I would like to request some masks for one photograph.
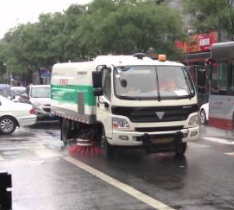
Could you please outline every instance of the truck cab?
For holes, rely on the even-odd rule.
[[[102,70],[102,86],[96,88],[101,88],[102,93],[98,94],[97,109],[97,120],[103,124],[105,129],[105,137],[108,144],[114,146],[143,146],[147,148],[148,152],[155,151],[167,151],[171,150],[175,143],[179,142],[185,147],[186,142],[196,140],[199,134],[198,119],[198,111],[196,91],[189,74],[185,67],[180,63],[163,60],[153,60],[147,57],[140,59],[136,57],[120,57],[116,56],[108,59],[111,64]],[[111,58],[114,61],[110,62]]]

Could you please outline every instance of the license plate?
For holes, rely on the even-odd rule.
[[[173,139],[172,137],[157,137],[159,138],[156,137],[149,140],[154,144],[159,144],[170,143],[174,140]]]

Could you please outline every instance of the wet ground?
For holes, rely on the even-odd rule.
[[[12,174],[13,184],[13,210],[108,210],[112,209],[117,210],[144,210],[149,209],[172,210],[229,210],[234,209],[234,142],[230,136],[218,135],[210,127],[202,127],[202,136],[196,143],[191,143],[185,157],[181,159],[176,158],[173,153],[161,154],[143,155],[137,150],[118,150],[114,161],[106,161],[101,154],[93,156],[71,157],[68,148],[61,150],[60,134],[57,122],[44,122],[32,127],[22,128],[10,136],[0,136],[0,171],[6,171]]]

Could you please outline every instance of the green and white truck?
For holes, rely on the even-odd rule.
[[[198,139],[199,133],[197,96],[195,88],[189,73],[183,64],[176,62],[167,61],[163,55],[158,60],[154,60],[142,54],[137,54],[126,56],[98,56],[95,60],[87,62],[67,63],[55,64],[52,69],[51,90],[51,107],[52,113],[60,118],[61,138],[65,145],[70,140],[86,145],[94,144],[99,142],[103,146],[104,154],[107,158],[113,157],[116,147],[140,147],[145,153],[160,152],[169,152],[173,151],[179,155],[184,155],[187,146],[187,142]]]

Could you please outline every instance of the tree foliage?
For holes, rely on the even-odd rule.
[[[138,52],[146,52],[153,49],[157,53],[166,53],[173,57],[177,52],[174,46],[175,39],[179,39],[184,36],[181,18],[176,12],[168,8],[166,4],[155,4],[154,0],[95,0],[91,3],[86,5],[71,5],[67,10],[62,13],[46,14],[40,15],[38,23],[30,23],[21,25],[9,31],[0,42],[0,61],[4,63],[13,72],[21,73],[26,72],[28,73],[38,71],[41,67],[51,69],[52,65],[58,62],[76,61],[85,60],[101,54],[128,54]]]
[[[193,26],[200,32],[205,32],[210,31],[215,29],[218,30],[222,30],[226,31],[228,35],[231,40],[234,40],[234,0],[183,0],[185,11],[188,14],[192,17],[193,17],[192,22]]]

